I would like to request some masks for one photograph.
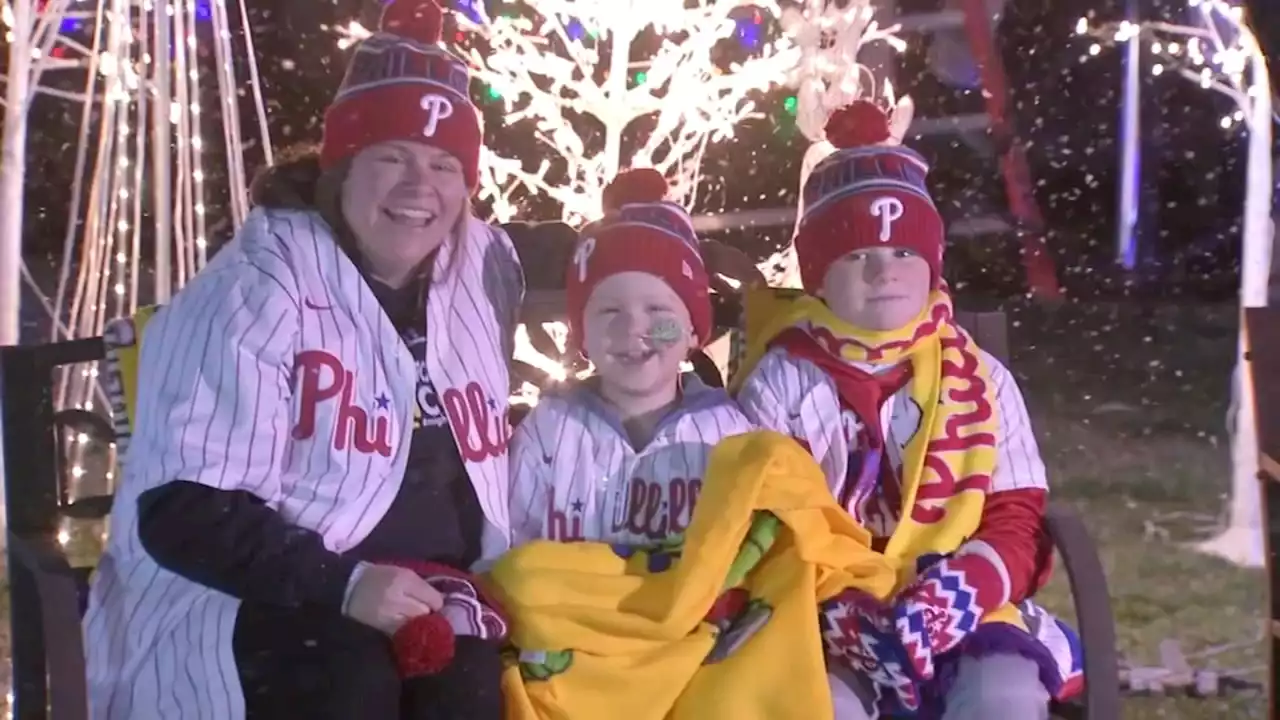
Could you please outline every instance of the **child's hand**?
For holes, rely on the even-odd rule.
[[[982,548],[973,547],[933,563],[900,593],[893,609],[893,622],[918,676],[927,679],[933,676],[936,657],[954,649],[976,628],[986,612],[1004,604],[1001,593],[1004,588],[999,569],[984,550],[987,546],[982,542]]]
[[[918,676],[903,644],[894,627],[893,610],[867,593],[853,589],[848,589],[825,603],[820,608],[819,620],[825,648],[828,658],[867,678],[887,691],[896,695],[904,710],[914,710],[919,707]]]

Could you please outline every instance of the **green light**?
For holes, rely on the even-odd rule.
[[[641,71],[636,73],[635,77],[635,81],[637,85],[645,83],[647,79],[647,73]]]
[[[784,101],[783,106],[787,113],[794,115],[797,111],[798,103],[796,96],[790,96]]]
[[[494,87],[490,86],[487,89],[487,97],[491,100],[496,100],[501,98],[501,95]]]

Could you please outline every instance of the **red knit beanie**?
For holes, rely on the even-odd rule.
[[[802,215],[794,242],[803,286],[810,294],[820,289],[830,265],[845,255],[864,248],[884,246],[912,249],[929,263],[935,287],[939,281],[945,237],[942,220],[930,196],[926,183],[929,165],[913,150],[885,143],[890,139],[889,119],[885,111],[871,101],[858,100],[833,114],[825,128],[827,138],[838,150],[815,166],[802,189]]]
[[[570,328],[570,344],[581,350],[581,331],[585,306],[594,288],[607,277],[623,272],[642,272],[654,275],[666,282],[687,306],[698,342],[705,343],[710,337],[712,321],[708,278],[690,215],[681,206],[665,200],[668,184],[658,171],[646,168],[622,172],[606,187],[603,196],[605,217],[584,228],[567,272],[566,286]]]
[[[443,16],[437,0],[391,0],[384,9],[378,32],[358,44],[336,98],[325,114],[320,163],[326,169],[376,143],[398,140],[414,140],[445,150],[461,161],[469,187],[476,188],[483,129],[481,118],[469,97],[469,74],[466,64],[439,45]]]

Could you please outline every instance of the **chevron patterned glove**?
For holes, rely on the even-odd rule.
[[[869,594],[855,589],[848,589],[820,606],[819,622],[828,661],[839,663],[854,672],[868,678],[880,692],[895,696],[903,711],[916,711],[920,704],[920,696],[913,664],[894,627],[893,610]]]
[[[914,673],[926,681],[934,676],[936,657],[957,647],[978,625],[987,612],[1003,606],[1009,598],[1009,579],[1004,563],[987,543],[975,540],[965,544],[954,554],[931,564],[919,574],[915,580],[900,593],[892,611],[895,634],[900,638]]]

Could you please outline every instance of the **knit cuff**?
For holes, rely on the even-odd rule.
[[[974,539],[963,544],[947,561],[953,571],[964,572],[966,582],[977,590],[978,603],[987,613],[1003,606],[1010,600],[1011,590],[1010,574],[1003,560],[994,547],[984,541]]]

